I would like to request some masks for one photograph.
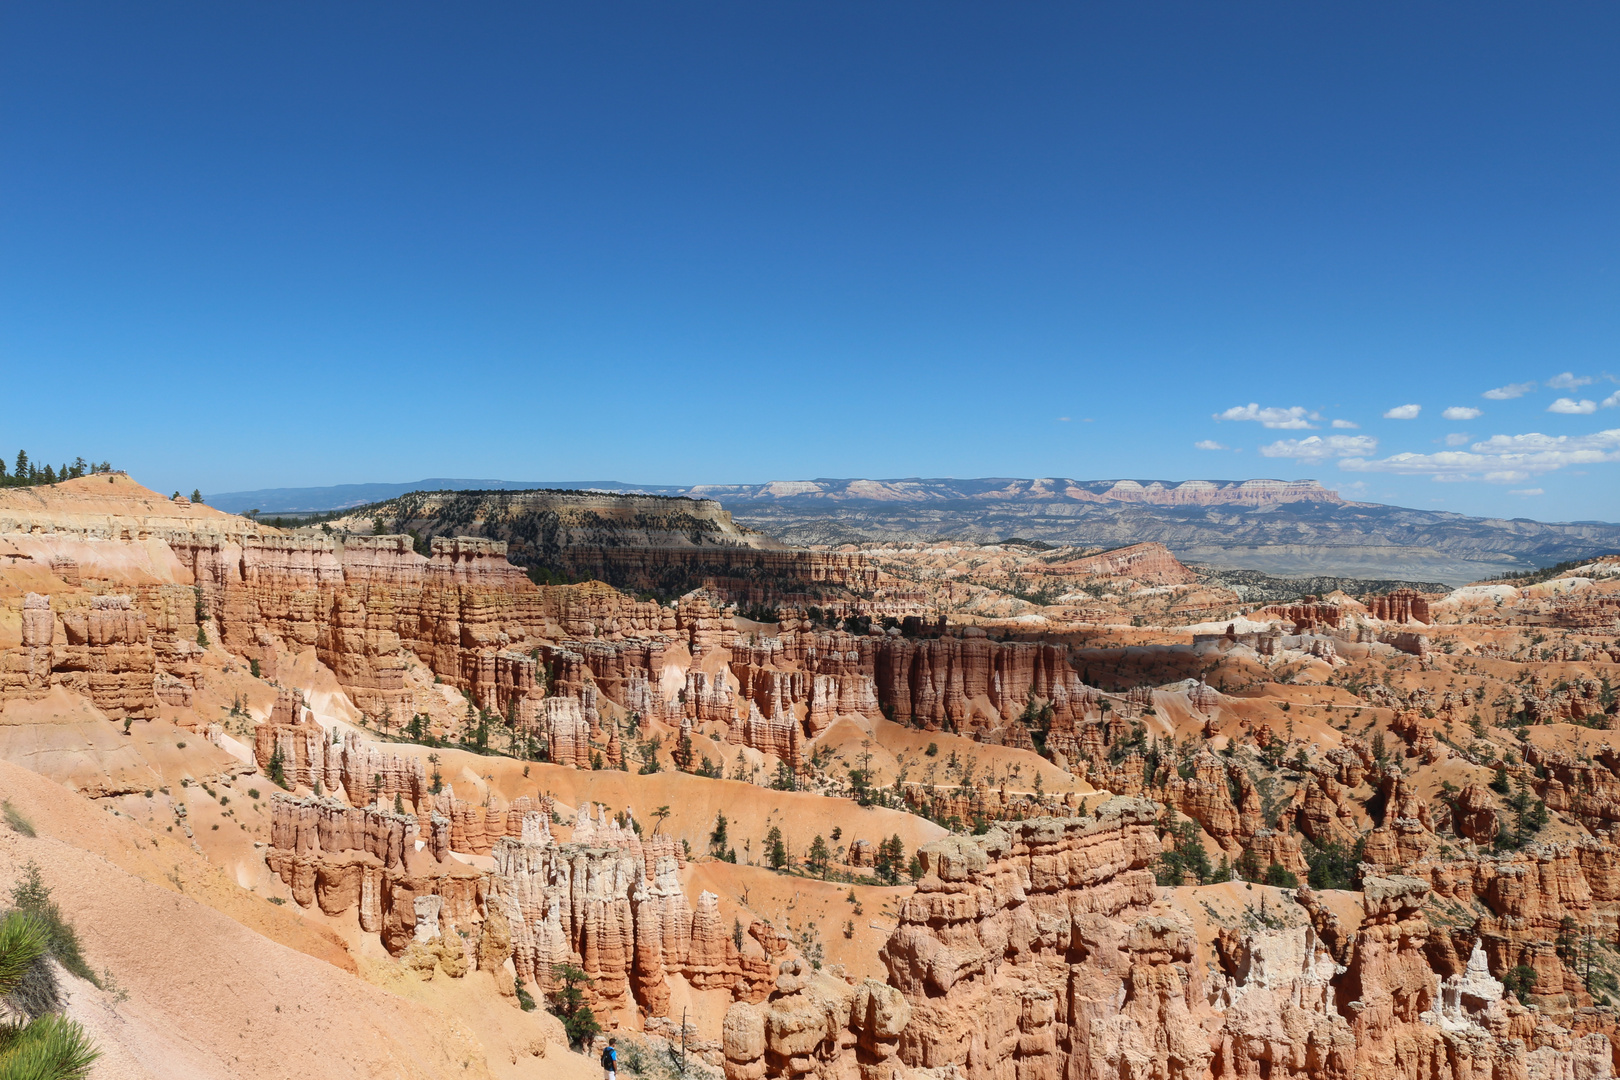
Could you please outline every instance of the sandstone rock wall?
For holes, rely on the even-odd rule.
[[[650,1018],[668,1014],[670,975],[682,974],[698,988],[726,988],[741,999],[762,997],[771,979],[768,961],[742,956],[719,917],[718,898],[705,891],[690,905],[678,878],[685,861],[672,837],[640,837],[600,811],[594,819],[585,810],[569,843],[554,840],[548,823],[538,815],[528,815],[520,837],[502,837],[494,847],[496,867],[490,879],[490,903],[512,927],[512,957],[520,978],[549,991],[554,988],[553,964],[576,964],[592,978],[592,999],[612,1011],[639,1007]]]
[[[1430,623],[1432,619],[1427,599],[1421,594],[1409,588],[1400,588],[1385,594],[1366,596],[1362,600],[1370,617],[1385,621]]]
[[[1115,798],[1093,818],[1036,820],[994,829],[984,837],[953,836],[920,849],[926,871],[882,954],[889,981],[852,984],[787,960],[767,1001],[734,1003],[725,1019],[724,1054],[727,1080],[802,1076],[879,1078],[951,1075],[978,1078],[1320,1078],[1396,1077],[1417,1080],[1612,1075],[1608,1029],[1559,1027],[1513,1001],[1490,974],[1490,937],[1459,950],[1426,919],[1430,884],[1410,876],[1369,877],[1364,888],[1365,921],[1351,936],[1315,894],[1301,888],[1289,917],[1277,911],[1248,930],[1222,929],[1217,941],[1218,970],[1206,977],[1190,922],[1160,900],[1148,866],[1158,849],[1152,802]],[[1526,919],[1532,891],[1548,888],[1547,870],[1529,882],[1510,872],[1520,907],[1506,919]]]

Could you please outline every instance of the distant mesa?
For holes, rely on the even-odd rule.
[[[607,480],[544,481],[432,478],[406,483],[370,483],[311,488],[281,488],[212,494],[208,502],[229,512],[314,513],[353,508],[419,491],[573,490],[717,499],[729,505],[790,501],[907,503],[1024,500],[1106,503],[1115,502],[1173,506],[1260,506],[1297,502],[1343,504],[1345,500],[1315,480],[1248,479],[1171,481],[1128,479],[1103,480],[992,478],[964,479],[939,478],[778,480],[762,484],[639,485]]]
[[[515,481],[432,479],[402,484],[369,484],[212,494],[210,505],[231,512],[259,509],[264,518],[345,510],[361,515],[412,492],[462,492],[477,496],[536,489],[574,493],[692,499],[687,511],[706,522],[723,509],[737,528],[760,531],[784,545],[815,546],[942,540],[988,543],[1010,536],[1060,545],[1110,549],[1145,543],[1161,543],[1180,560],[1231,570],[1256,570],[1286,576],[1411,580],[1456,584],[1593,556],[1620,548],[1620,526],[1598,522],[1509,521],[1348,500],[1313,479],[1186,480],[1034,478],[923,478],[774,480],[763,484],[634,485],[616,481]],[[753,536],[743,544],[757,548],[762,542]]]

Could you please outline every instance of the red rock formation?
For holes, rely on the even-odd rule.
[[[1499,829],[1498,808],[1495,798],[1484,785],[1476,783],[1465,786],[1454,803],[1453,826],[1458,835],[1482,844],[1488,844],[1494,839]]]
[[[1192,762],[1192,775],[1184,780],[1179,774],[1169,778],[1166,790],[1167,800],[1178,812],[1198,822],[1205,832],[1230,854],[1236,855],[1263,825],[1260,798],[1248,773],[1236,764],[1230,766],[1208,750],[1197,753]],[[1238,785],[1240,802],[1234,805],[1231,784]]]
[[[685,718],[701,725],[712,722],[731,724],[736,718],[736,697],[722,673],[712,679],[702,671],[691,670],[687,672],[682,704]]]
[[[742,744],[766,754],[772,754],[794,768],[802,766],[806,757],[804,736],[800,725],[789,713],[770,720],[762,716],[757,705],[750,701],[748,715],[732,724],[726,736],[729,742]]]
[[[677,630],[688,639],[692,652],[696,655],[714,647],[729,648],[735,641],[736,632],[727,613],[715,609],[706,597],[700,594],[693,594],[681,598],[676,609]]]
[[[1553,604],[1552,622],[1555,626],[1574,629],[1616,629],[1620,621],[1620,596],[1611,595],[1601,596],[1575,594],[1556,598]]]
[[[1010,793],[1003,787],[998,790],[988,789],[982,784],[975,784],[965,794],[959,785],[929,788],[920,784],[908,784],[905,791],[905,803],[924,815],[954,828],[971,828],[977,822],[1017,821],[1044,816],[1067,816],[1078,804],[1078,795],[1066,802],[1053,795],[1035,796],[1028,793]],[[868,841],[855,842],[869,846],[860,853],[861,862],[850,862],[852,866],[873,864]],[[849,852],[852,860],[858,856],[853,843]]]
[[[1198,581],[1196,574],[1177,560],[1162,543],[1148,542],[1120,548],[1060,564],[1065,573],[1077,573],[1130,578],[1140,583],[1157,585],[1188,584]]]
[[[650,1016],[664,1016],[669,1003],[668,976],[682,974],[699,987],[726,987],[745,995],[758,977],[743,961],[719,917],[717,897],[702,893],[695,911],[688,903],[677,877],[684,862],[672,838],[657,835],[644,841],[601,813],[594,820],[587,809],[582,811],[571,843],[558,843],[539,814],[527,817],[521,838],[503,837],[494,846],[496,868],[489,880],[489,901],[512,925],[512,956],[520,979],[551,989],[553,963],[576,963],[593,978],[592,999],[616,1010],[638,1005]]]
[[[29,593],[24,597],[21,622],[21,648],[0,650],[0,698],[41,696],[49,690],[52,662],[52,644],[55,628],[55,618],[51,611],[49,598],[43,594]]]
[[[552,762],[585,769],[591,768],[591,726],[586,717],[579,699],[571,697],[548,697],[541,701],[537,719],[538,731],[547,743],[549,758]]]
[[[1336,843],[1348,850],[1354,845],[1361,831],[1359,825],[1356,805],[1346,786],[1335,779],[1329,766],[1321,765],[1309,779],[1296,817],[1299,830],[1319,846]]]
[[[856,984],[829,971],[812,971],[809,964],[797,959],[782,962],[768,1004],[735,1003],[724,1020],[724,1069],[727,1080],[756,1080],[760,1077],[799,1077],[824,1070],[835,1061],[873,1080],[898,1074],[900,1036],[912,1019],[912,1010],[902,994],[872,978]]]
[[[101,711],[113,718],[154,715],[157,703],[154,690],[155,656],[148,642],[144,613],[135,609],[129,596],[92,596],[89,609],[73,608],[63,613],[62,622],[66,643],[53,650],[52,668],[65,686],[88,697]]]
[[[1432,623],[1428,600],[1421,594],[1409,588],[1400,588],[1388,593],[1364,597],[1363,602],[1371,618],[1386,621],[1403,623],[1407,622]]]
[[[1313,633],[1320,627],[1338,628],[1344,611],[1338,604],[1330,603],[1312,602],[1306,603],[1268,605],[1253,613],[1250,618],[1259,621],[1281,620],[1294,624],[1296,634]]]
[[[1119,1072],[1127,1059],[1143,1061],[1145,1075],[1159,1075],[1173,1056],[1196,1075],[1210,1055],[1208,1043],[1185,1018],[1200,994],[1196,965],[1186,965],[1192,946],[1190,927],[1147,916],[1156,894],[1148,864],[1158,852],[1153,803],[1117,798],[1103,805],[1094,819],[1045,819],[994,829],[982,839],[953,836],[918,850],[926,872],[915,894],[900,904],[900,924],[881,953],[896,987],[911,1005],[914,1020],[899,1034],[899,1056],[910,1067],[956,1066],[975,1079],[1040,1069],[1039,1075],[1065,1075],[1072,1066],[1094,1075]],[[1149,992],[1124,997],[1133,1004],[1121,1015],[1121,989],[1133,980]],[[1178,960],[1188,976],[1175,975]]]
[[[639,601],[602,582],[588,582],[578,585],[541,587],[545,614],[559,625],[565,637],[578,640],[616,639],[622,636],[646,637],[655,635],[674,636],[677,631],[675,609],[652,601]]]
[[[325,914],[336,916],[356,908],[361,929],[379,934],[390,951],[399,952],[416,936],[418,896],[441,897],[446,928],[461,927],[475,934],[482,921],[482,880],[478,871],[447,859],[448,850],[432,843],[417,851],[418,818],[381,808],[350,808],[331,798],[298,798],[278,793],[272,796],[272,843],[266,855],[267,864],[291,888],[295,902],[306,907],[318,903]]]
[[[1412,866],[1427,856],[1438,843],[1427,802],[1415,793],[1397,767],[1384,775],[1381,786],[1385,801],[1383,823],[1368,834],[1364,854],[1365,861],[1390,871]]]
[[[260,769],[269,775],[278,763],[289,785],[313,788],[317,781],[327,781],[327,738],[324,730],[305,707],[300,693],[290,689],[280,689],[270,716],[255,729],[255,757]]]
[[[342,744],[327,743],[324,749],[323,781],[327,791],[344,790],[352,804],[361,805],[379,798],[390,803],[396,794],[409,804],[420,804],[429,797],[429,785],[422,759],[385,752],[383,747],[363,740],[354,732],[346,732]]]

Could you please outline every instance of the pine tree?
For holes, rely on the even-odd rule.
[[[271,782],[284,789],[291,790],[285,775],[285,764],[281,748],[278,743],[274,748],[268,765],[267,772]]]
[[[831,854],[822,836],[818,834],[814,838],[808,851],[807,860],[810,870],[825,879],[828,870]]]
[[[784,870],[789,865],[789,857],[780,827],[773,826],[767,833],[764,844],[771,867],[779,871]]]
[[[887,840],[881,841],[874,856],[874,870],[879,879],[887,884],[893,885],[899,883],[901,873],[906,867],[906,856],[903,840],[896,834]]]
[[[571,964],[553,964],[552,976],[562,984],[548,996],[549,1010],[561,1020],[570,1044],[576,1048],[583,1048],[601,1031],[600,1026],[586,1000],[584,988],[594,982],[583,970]]]

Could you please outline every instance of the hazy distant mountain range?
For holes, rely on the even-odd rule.
[[[742,522],[791,543],[856,543],[880,540],[959,539],[980,542],[1014,537],[1102,547],[1157,540],[1187,561],[1286,575],[1327,574],[1462,582],[1620,549],[1620,525],[1600,522],[1546,523],[1523,519],[1496,519],[1348,501],[1312,480],[1193,481],[1030,479],[824,479],[748,485],[639,486],[615,481],[511,481],[433,478],[409,483],[264,490],[210,495],[208,502],[221,510],[269,515],[353,508],[419,490],[575,489],[715,499]]]

